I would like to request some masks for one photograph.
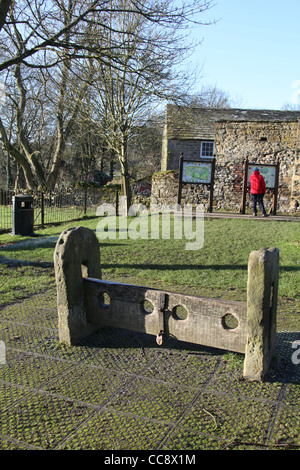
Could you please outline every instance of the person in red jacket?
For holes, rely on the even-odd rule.
[[[263,215],[265,217],[267,216],[266,213],[263,200],[264,195],[266,191],[266,186],[265,181],[263,177],[260,173],[258,167],[255,167],[252,175],[251,175],[249,180],[251,185],[250,190],[251,198],[252,202],[253,214],[255,217],[257,214],[257,202]]]

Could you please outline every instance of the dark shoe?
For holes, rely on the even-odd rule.
[[[268,214],[263,214],[263,217],[268,217]]]

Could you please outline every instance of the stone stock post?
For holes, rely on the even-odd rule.
[[[77,343],[81,339],[89,334],[93,333],[97,327],[97,323],[91,316],[93,312],[97,313],[98,310],[96,305],[88,311],[86,305],[83,284],[83,277],[88,277],[101,279],[100,256],[100,248],[98,240],[95,234],[92,230],[82,227],[66,229],[60,236],[55,247],[54,262],[57,291],[58,325],[60,341],[69,345]]]
[[[275,348],[276,338],[276,319],[278,288],[279,258],[279,252],[278,248],[263,248],[259,250],[251,252],[249,259],[248,268],[247,303],[247,336],[245,352],[244,369],[244,378],[251,380],[262,380],[267,372],[271,362]]]

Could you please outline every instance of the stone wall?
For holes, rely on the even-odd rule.
[[[249,163],[270,164],[276,164],[277,157],[280,163],[279,182],[279,189],[277,207],[278,212],[300,211],[300,121],[258,121],[223,121],[215,123],[215,155],[216,159],[213,210],[229,210],[238,211],[241,206],[245,157],[248,157]],[[171,171],[164,171],[154,174],[152,181],[152,202],[162,202],[169,205],[177,202],[179,167],[179,159],[176,167]],[[182,188],[182,203],[204,204],[207,209],[209,195],[209,186],[184,184]],[[182,151],[186,160],[195,159],[195,154],[200,155],[200,141],[173,141],[169,143],[179,156]],[[267,212],[270,208],[273,200],[273,190],[267,190],[265,201]],[[248,192],[246,203],[249,211],[251,206],[250,197]]]
[[[152,183],[151,204],[165,204],[169,206],[177,204],[179,176],[179,170],[169,170],[155,173],[152,178]],[[181,204],[203,204],[206,208],[209,202],[209,186],[205,185],[189,184],[183,184],[181,195]]]
[[[243,163],[247,155],[249,163],[270,164],[275,164],[278,157],[280,165],[278,203],[277,207],[279,211],[289,211],[299,206],[300,198],[299,169],[299,147],[300,121],[286,122],[233,122],[226,121],[215,123],[215,138],[216,172],[215,178],[216,198],[223,197],[226,206],[234,207],[240,199],[240,192],[242,187],[243,169]],[[268,191],[266,198],[266,204],[271,203],[272,191]]]

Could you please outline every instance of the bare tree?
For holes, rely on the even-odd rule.
[[[90,73],[94,73],[93,84],[97,83],[98,93],[101,98],[101,118],[104,123],[103,132],[110,148],[118,154],[122,171],[124,194],[129,192],[127,152],[130,130],[143,120],[143,110],[155,98],[166,99],[170,94],[175,95],[180,75],[175,73],[176,67],[183,59],[189,47],[185,40],[188,27],[201,21],[196,15],[212,7],[212,0],[192,0],[180,3],[173,0],[46,0],[21,0],[9,5],[1,31],[0,67],[1,77],[8,90],[8,97],[14,108],[15,116],[15,132],[9,138],[4,120],[0,120],[0,134],[4,148],[23,168],[28,187],[54,188],[68,139],[76,122],[85,94],[92,84]],[[38,135],[43,133],[40,129],[46,129],[53,134],[51,158],[46,158],[40,145]],[[45,120],[47,101],[51,101],[51,126]],[[39,95],[34,92],[32,82],[36,84]],[[35,112],[35,122],[33,126],[30,120]]]
[[[130,175],[128,163],[128,145],[134,130],[142,125],[147,119],[150,107],[163,100],[178,98],[188,90],[189,78],[176,68],[181,63],[189,49],[187,43],[183,40],[182,29],[186,24],[186,11],[182,10],[181,15],[177,9],[172,9],[173,1],[155,1],[139,2],[140,6],[147,6],[149,12],[153,12],[155,8],[160,12],[160,20],[149,23],[147,15],[141,15],[130,9],[131,1],[125,0],[113,1],[119,13],[111,12],[108,24],[108,33],[101,43],[108,51],[117,48],[118,53],[117,57],[113,56],[104,62],[102,57],[90,60],[94,78],[94,120],[102,124],[98,131],[104,133],[108,145],[116,154],[120,162],[123,193],[130,204],[130,186],[129,181]]]
[[[286,103],[282,106],[282,110],[299,111],[300,109],[300,103],[296,104],[292,103]]]
[[[36,186],[40,188],[54,189],[63,153],[77,115],[82,98],[88,86],[88,81],[72,81],[72,86],[70,85],[71,67],[70,58],[64,57],[65,49],[60,53],[63,58],[61,65],[52,70],[50,75],[47,70],[39,69],[34,70],[18,62],[13,68],[13,77],[16,85],[12,86],[12,78],[9,70],[6,77],[7,87],[7,97],[11,102],[15,111],[15,135],[8,138],[3,120],[0,119],[0,133],[4,149],[13,156],[23,169],[27,185],[30,189]],[[38,143],[38,126],[45,127],[55,133],[55,141],[50,168],[44,166],[43,150]],[[20,54],[24,48],[25,41],[14,20],[14,13],[12,10],[10,14],[14,26],[10,44],[15,47]],[[51,101],[52,98],[52,104],[51,111],[55,118],[51,118],[52,129],[43,122],[45,118],[43,113],[46,100]],[[72,20],[72,0],[69,0],[69,8],[64,10],[64,21],[67,26]],[[70,31],[66,28],[65,43],[69,40]],[[41,99],[38,90],[44,95]]]
[[[5,32],[14,24],[22,27],[26,32],[24,38],[24,48],[15,52],[7,51],[0,64],[0,72],[12,66],[22,62],[31,67],[37,67],[36,55],[40,55],[41,51],[49,51],[67,49],[70,57],[81,56],[106,57],[117,56],[115,48],[108,48],[100,43],[94,44],[93,40],[87,42],[81,31],[95,22],[105,30],[109,29],[106,22],[107,16],[113,13],[134,13],[146,19],[150,24],[165,27],[175,26],[179,29],[193,23],[202,23],[196,18],[198,14],[212,7],[212,0],[192,0],[180,3],[172,0],[161,0],[157,2],[148,2],[144,0],[127,0],[122,7],[122,2],[115,2],[111,0],[94,0],[65,2],[64,0],[37,0],[33,2],[29,0],[20,0],[17,4],[11,0],[1,0],[0,7],[0,25],[6,26]],[[72,12],[72,20],[68,24],[58,21],[63,12],[71,8]],[[10,7],[18,8],[20,14],[13,20],[6,17]],[[57,63],[57,56],[52,62],[50,54],[44,66],[51,67]],[[77,36],[73,35],[73,40],[65,41],[66,34],[77,32]]]
[[[191,107],[195,107],[224,108],[230,108],[232,101],[229,95],[224,91],[212,85],[203,86],[200,91],[196,94],[192,95],[188,95],[185,100],[186,104]]]
[[[132,133],[128,147],[128,160],[130,173],[134,179],[138,178],[147,177],[160,170],[161,164],[161,149],[164,124],[164,113],[157,111],[153,113],[150,108],[150,114],[144,122],[139,126],[132,129]]]

